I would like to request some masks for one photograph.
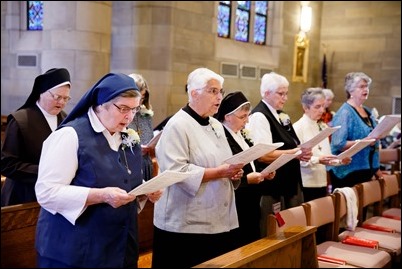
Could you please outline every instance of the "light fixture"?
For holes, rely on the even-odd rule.
[[[302,5],[301,7],[300,26],[300,30],[305,33],[309,32],[311,28],[312,20],[312,9],[311,7],[306,5]]]

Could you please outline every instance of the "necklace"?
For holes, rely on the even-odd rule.
[[[125,166],[127,170],[128,174],[131,174],[131,170],[129,169],[127,160],[125,151],[123,148],[123,153],[125,161]]]
[[[365,124],[369,126],[371,128],[373,128],[371,121],[368,114],[367,113],[365,109],[361,106],[355,106],[352,102],[348,102],[356,111],[359,115]]]
[[[323,130],[323,126],[322,126],[320,121],[322,121],[320,120],[318,121],[317,122],[318,128],[320,132]],[[320,144],[319,145],[318,143],[318,148],[321,152],[322,148]]]

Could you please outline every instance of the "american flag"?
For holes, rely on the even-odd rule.
[[[322,82],[322,88],[327,88],[327,67],[326,58],[326,54],[324,53],[322,68],[322,72],[321,76]]]

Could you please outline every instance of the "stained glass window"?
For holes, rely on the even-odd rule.
[[[266,16],[267,15],[268,5],[268,1],[255,1],[255,12],[258,14],[264,15]]]
[[[229,38],[230,36],[231,13],[231,10],[230,1],[220,1],[219,4],[218,9],[217,28],[218,36],[220,37]]]
[[[268,5],[268,1],[256,1],[255,4],[255,10],[254,31],[254,43],[260,45],[264,45],[266,42],[267,17]]]
[[[249,34],[250,11],[250,2],[252,1],[237,1],[238,6],[237,7],[236,11],[235,32],[235,40],[241,41],[244,42],[248,42]]]
[[[27,1],[27,29],[30,30],[43,30],[43,1]]]
[[[219,37],[228,38],[232,38],[238,41],[247,42],[251,42],[258,45],[266,45],[267,43],[268,14],[269,10],[268,8],[269,1],[219,1],[217,20],[217,31]],[[232,8],[236,11],[234,17],[232,13]],[[234,31],[234,36],[231,36],[231,30]],[[250,33],[252,33],[252,41],[251,40]]]

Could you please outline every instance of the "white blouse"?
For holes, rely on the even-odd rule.
[[[326,138],[317,145],[312,148],[312,157],[308,162],[300,161],[303,186],[306,187],[327,187],[327,181],[326,166],[319,163],[319,157],[322,156],[332,155],[331,152],[329,140],[330,139]],[[318,134],[320,130],[318,123],[310,118],[305,114],[297,121],[292,125],[301,143],[303,143],[309,140]],[[327,127],[326,123],[321,123],[322,126]]]

